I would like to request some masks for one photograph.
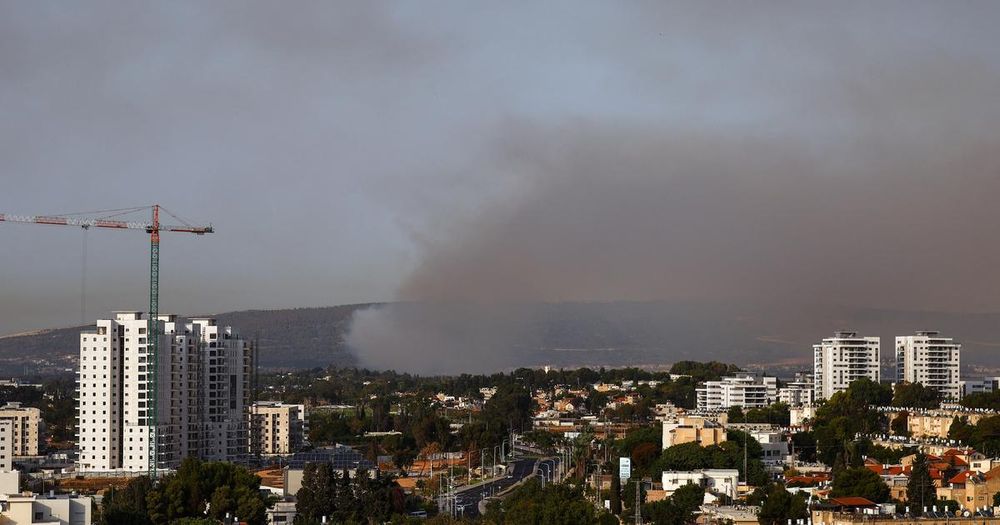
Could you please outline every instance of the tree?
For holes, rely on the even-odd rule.
[[[970,394],[962,398],[961,403],[965,407],[970,408],[1000,410],[1000,390]]]
[[[810,431],[805,431],[792,434],[792,442],[795,452],[801,461],[806,462],[813,462],[817,461],[816,440],[814,433]]]
[[[543,487],[537,479],[532,479],[505,498],[488,506],[485,518],[488,523],[517,525],[522,524],[583,525],[594,525],[606,522],[606,513],[599,513],[583,494],[582,488],[561,484],[548,484]]]
[[[699,509],[703,502],[705,491],[701,486],[694,484],[686,484],[675,491],[670,498],[678,510],[682,512],[684,516],[684,522],[688,522],[695,511]]]
[[[331,516],[336,506],[336,498],[333,469],[329,463],[307,463],[304,470],[301,488],[296,494],[297,501],[296,506],[297,514],[303,516],[303,520],[318,521],[324,516]]]
[[[677,489],[671,497],[657,502],[645,504],[642,511],[643,517],[655,525],[682,525],[694,522],[694,512],[698,510],[703,501],[704,495],[704,488],[694,484],[688,484]]]
[[[153,487],[151,480],[144,475],[131,480],[124,488],[118,489],[112,486],[102,500],[101,521],[104,525],[145,525],[151,523],[147,505],[147,499]]]
[[[205,510],[210,504],[211,516],[217,519],[224,517],[226,512],[238,516],[241,520],[256,525],[265,523],[267,500],[259,493],[260,478],[240,466],[224,462],[205,462],[187,457],[175,473],[164,476],[157,485],[149,491],[146,499],[147,511],[150,521],[155,524],[170,523],[183,518],[205,518]]]
[[[862,378],[854,381],[848,386],[848,393],[853,400],[868,406],[884,406],[888,405],[892,402],[893,396],[892,386],[873,381],[867,378]]]
[[[911,466],[911,471],[910,478],[907,485],[907,503],[910,507],[912,512],[921,515],[923,507],[933,505],[936,499],[936,489],[933,484],[926,456],[922,453],[917,453]]]
[[[982,419],[974,426],[970,435],[968,441],[971,446],[989,457],[993,457],[1000,454],[1000,416],[990,416]]]
[[[814,423],[813,431],[817,446],[817,459],[828,465],[833,465],[838,462],[848,466],[856,462],[857,456],[851,456],[848,445],[858,433],[870,433],[884,431],[884,416],[870,407],[881,406],[891,403],[892,395],[891,387],[864,378],[852,382],[846,391],[836,393],[819,408]]]
[[[831,497],[861,497],[876,503],[882,503],[888,501],[890,490],[879,475],[864,467],[845,469],[834,476]]]
[[[790,521],[809,517],[805,499],[801,494],[792,495],[779,483],[774,483],[768,488],[758,516],[758,522],[762,525],[783,525]]]
[[[903,382],[895,385],[892,401],[892,406],[899,407],[922,408],[926,409],[939,408],[941,400],[941,395],[939,391],[931,387],[927,387],[920,383],[913,383]]]
[[[610,510],[615,516],[621,515],[622,510],[621,493],[621,482],[617,473],[613,473],[611,484],[610,505]]]
[[[894,435],[907,437],[911,434],[908,429],[908,423],[909,413],[906,411],[900,411],[895,418],[893,418],[890,424],[890,429]]]
[[[975,427],[969,423],[967,418],[955,416],[949,428],[948,437],[951,439],[957,440],[964,443],[969,443],[973,431]]]

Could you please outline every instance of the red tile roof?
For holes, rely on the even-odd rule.
[[[952,484],[965,484],[968,478],[972,473],[971,471],[963,471],[949,479],[948,482]]]
[[[883,465],[876,463],[867,463],[863,466],[868,469],[875,473],[875,474],[882,475],[883,471]]]
[[[871,501],[861,497],[841,497],[839,498],[830,498],[828,501],[836,505],[848,507],[870,507],[878,505]]]

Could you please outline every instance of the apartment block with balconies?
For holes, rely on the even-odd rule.
[[[937,331],[921,331],[913,335],[896,337],[896,382],[918,383],[937,390],[945,400],[959,400],[963,393],[963,388],[960,379],[960,357],[961,345],[950,338],[943,337]]]
[[[838,392],[847,390],[851,382],[865,377],[877,383],[880,379],[880,337],[861,337],[855,332],[841,331],[835,333],[833,337],[823,339],[820,343],[813,346],[814,358],[814,368],[813,372],[816,400],[828,399]]]

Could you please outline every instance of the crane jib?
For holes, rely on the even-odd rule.
[[[7,222],[41,224],[54,225],[75,226],[86,228],[93,227],[115,229],[126,229],[141,230],[151,234],[153,228],[152,223],[145,222],[119,221],[100,219],[78,218],[47,216],[33,216],[4,214],[0,213],[0,222]],[[189,226],[160,225],[158,230],[185,233],[192,233],[200,235],[214,232],[214,228],[210,226],[195,227]]]

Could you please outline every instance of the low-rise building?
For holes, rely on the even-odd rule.
[[[996,376],[973,380],[969,380],[965,381],[965,394],[972,394],[992,392],[1000,389],[1000,377]]]
[[[778,401],[792,407],[811,405],[815,403],[815,387],[812,374],[804,373],[797,373],[794,381],[786,383],[778,391]]]
[[[41,420],[41,413],[38,408],[28,407],[22,407],[20,403],[10,402],[0,408],[0,420],[6,420],[12,423],[13,432],[12,455],[17,456],[37,456],[39,452],[39,428]]]
[[[804,405],[802,406],[790,408],[790,426],[795,427],[799,427],[804,426],[806,422],[815,418],[816,414],[816,405]]]
[[[29,492],[19,493],[19,472],[13,471],[0,475],[0,525],[30,525],[34,524],[57,525],[92,525],[92,500],[89,496],[57,495],[51,492],[47,495],[40,495]]]
[[[710,422],[703,418],[688,416],[662,422],[662,449],[666,449],[672,446],[686,443],[695,442],[704,447],[719,444],[727,440],[726,430],[720,426]]]
[[[937,489],[939,496],[955,500],[966,510],[972,512],[985,507],[992,507],[994,494],[1000,492],[1000,466],[982,474],[969,471],[962,472],[948,480],[946,485]]]
[[[732,499],[736,499],[739,476],[738,469],[703,469],[691,471],[664,471],[661,476],[663,489],[668,495],[687,484],[694,484],[702,487],[708,492],[724,495]]]
[[[707,381],[701,386],[696,389],[697,397],[697,409],[705,411],[716,410],[724,410],[736,406],[744,408],[759,408],[768,406],[777,400],[777,379],[773,377],[757,377],[751,374],[724,377],[717,381]]]
[[[907,428],[911,436],[915,438],[933,438],[948,439],[950,428],[955,418],[965,419],[970,424],[975,425],[982,419],[993,414],[971,411],[943,410],[930,410],[923,412],[910,412],[907,416]]]
[[[771,467],[783,465],[788,459],[790,455],[790,447],[788,441],[785,440],[782,432],[775,430],[757,430],[750,432],[750,437],[758,441],[762,449],[762,460],[765,465]]]

